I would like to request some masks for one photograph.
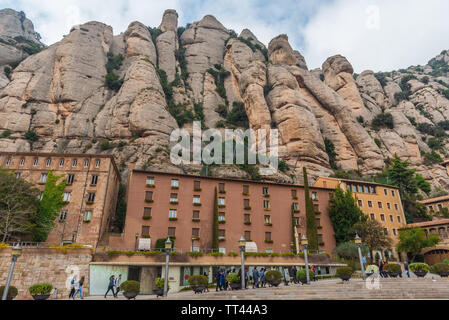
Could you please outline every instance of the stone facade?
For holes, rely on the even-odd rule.
[[[89,295],[89,264],[92,260],[92,249],[68,249],[65,253],[59,249],[43,248],[24,248],[21,255],[16,262],[11,285],[17,287],[19,292],[17,299],[24,300],[28,300],[33,299],[27,289],[33,284],[45,282],[51,283],[53,287],[58,289],[57,299],[68,298],[69,292],[67,285],[73,277],[71,274],[75,274],[79,269],[79,277],[85,276],[85,283],[83,287],[83,295]],[[11,248],[6,248],[0,251],[0,282],[2,285],[6,282],[11,264]],[[54,297],[54,289],[52,292],[51,299]]]

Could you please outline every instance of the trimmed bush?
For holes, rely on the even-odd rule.
[[[140,283],[136,281],[129,280],[122,283],[120,286],[121,291],[128,292],[140,292]]]
[[[350,267],[338,267],[336,271],[336,276],[341,277],[352,276],[353,272],[353,269]]]
[[[400,265],[396,264],[388,264],[384,266],[385,271],[388,272],[400,273],[402,270]]]
[[[437,263],[430,268],[431,272],[431,273],[436,274],[448,274],[449,272],[449,264],[445,263]]]
[[[266,282],[267,281],[269,283],[280,281],[281,281],[282,275],[280,271],[275,270],[271,270],[265,273]]]
[[[226,278],[229,283],[240,283],[240,279],[238,273],[230,273]]]
[[[164,279],[162,278],[157,278],[155,281],[156,288],[159,290],[163,290],[164,288]]]
[[[197,286],[203,286],[207,287],[209,283],[208,279],[206,276],[202,275],[192,275],[194,276],[190,276],[188,280],[190,286],[194,287]]]
[[[367,265],[366,272],[367,273],[371,274],[371,273],[375,274],[373,273],[377,273],[379,272],[379,268],[375,265],[369,265],[368,267]]]
[[[430,266],[424,263],[411,263],[409,267],[412,272],[429,272],[430,270]]]
[[[306,271],[305,269],[301,269],[297,271],[297,279],[306,279],[307,277]],[[313,271],[311,270],[309,270],[309,279],[313,279],[315,275]]]
[[[28,288],[31,295],[46,295],[50,294],[53,288],[53,287],[51,284],[47,283],[37,283],[39,284],[35,284]]]
[[[7,300],[11,300],[15,298],[18,294],[18,289],[16,287],[12,286],[10,286],[8,291]],[[0,289],[0,297],[2,297],[4,292],[5,286],[1,286]]]

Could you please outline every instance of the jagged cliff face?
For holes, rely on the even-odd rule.
[[[112,28],[99,22],[89,22],[72,30],[64,39],[36,54],[15,56],[16,61],[22,61],[6,78],[3,66],[12,64],[4,50],[7,45],[0,43],[0,132],[9,132],[0,138],[0,150],[87,153],[109,153],[114,155],[125,177],[130,163],[143,168],[183,172],[198,172],[202,168],[193,166],[176,167],[169,164],[169,135],[180,126],[191,131],[192,119],[180,122],[179,113],[189,109],[196,117],[202,108],[204,126],[214,128],[225,119],[217,107],[231,111],[235,103],[243,103],[251,129],[279,129],[279,155],[290,167],[290,171],[270,178],[285,181],[301,181],[299,167],[306,166],[314,176],[332,174],[336,166],[346,170],[359,170],[364,174],[374,174],[384,168],[385,160],[396,155],[410,162],[436,188],[449,189],[449,176],[441,165],[429,162],[425,155],[434,152],[444,158],[449,150],[448,140],[443,137],[438,138],[441,145],[437,149],[419,124],[434,126],[449,120],[448,77],[449,52],[445,51],[423,67],[382,74],[365,71],[356,77],[347,58],[338,55],[328,58],[320,69],[309,71],[304,57],[290,46],[287,35],[281,35],[272,40],[267,48],[246,28],[238,37],[212,16],[207,16],[185,28],[178,28],[178,14],[173,10],[167,10],[158,29],[151,29],[139,22],[132,22],[124,33],[114,36]],[[0,15],[0,38],[21,36],[38,43],[32,24],[13,10],[1,10]],[[373,128],[372,121],[382,112],[393,115],[394,127]],[[234,167],[212,168],[212,173],[242,178],[247,174]],[[115,87],[105,85],[105,77],[112,71],[121,82]],[[108,70],[106,64],[120,55],[124,58]],[[35,132],[39,138],[35,142],[25,138],[26,132]],[[328,147],[334,144],[337,156],[330,160]]]

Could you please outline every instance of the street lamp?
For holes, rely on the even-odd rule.
[[[12,261],[8,276],[6,285],[4,289],[2,300],[7,300],[8,293],[10,285],[10,281],[11,282],[14,269],[15,263],[20,255],[21,255],[22,249],[20,246],[19,242],[15,247],[12,248],[12,253],[11,251],[12,257]]]
[[[136,231],[135,238],[135,252],[137,252],[138,246],[139,233],[137,232]]]
[[[355,241],[356,244],[358,248],[358,252],[360,261],[361,268],[363,280],[367,279],[366,278],[365,270],[363,262],[362,254],[361,249],[362,241],[358,234],[356,234]]]
[[[245,255],[246,243],[246,239],[243,237],[241,237],[241,238],[238,243],[239,243],[239,248],[241,252],[241,286],[242,290],[246,288],[245,283]]]
[[[164,289],[164,297],[167,297],[168,289],[168,284],[169,268],[169,259],[172,248],[172,243],[170,239],[170,237],[168,237],[165,243],[166,259],[165,270]]]
[[[301,241],[301,243],[304,249],[304,255],[305,261],[306,275],[307,283],[309,286],[310,282],[309,268],[308,261],[308,254],[307,249],[308,245],[308,241],[305,235],[303,235],[303,237]]]

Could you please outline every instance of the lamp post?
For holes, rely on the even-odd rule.
[[[8,293],[14,269],[15,263],[20,255],[21,255],[22,249],[20,246],[19,242],[15,247],[12,248],[12,261],[7,280],[4,290],[2,298],[2,300],[7,300]]]
[[[137,252],[138,246],[138,242],[139,234],[138,231],[135,235],[135,252]]]
[[[360,262],[361,267],[362,275],[363,280],[367,279],[366,278],[365,270],[363,262],[362,254],[361,249],[362,241],[358,234],[356,234],[355,241],[356,244],[358,248],[358,251]]]
[[[169,266],[169,259],[172,248],[172,243],[170,239],[170,237],[168,237],[165,243],[166,259],[165,270],[164,289],[164,297],[167,297],[168,289]]]
[[[307,283],[309,286],[310,282],[309,268],[308,261],[308,253],[307,249],[308,245],[308,241],[305,235],[303,235],[303,237],[301,241],[301,243],[304,249],[304,255],[305,261],[306,275]]]
[[[246,241],[244,237],[241,237],[240,241],[239,239],[239,248],[241,252],[241,288],[242,290],[245,289],[245,257]]]

